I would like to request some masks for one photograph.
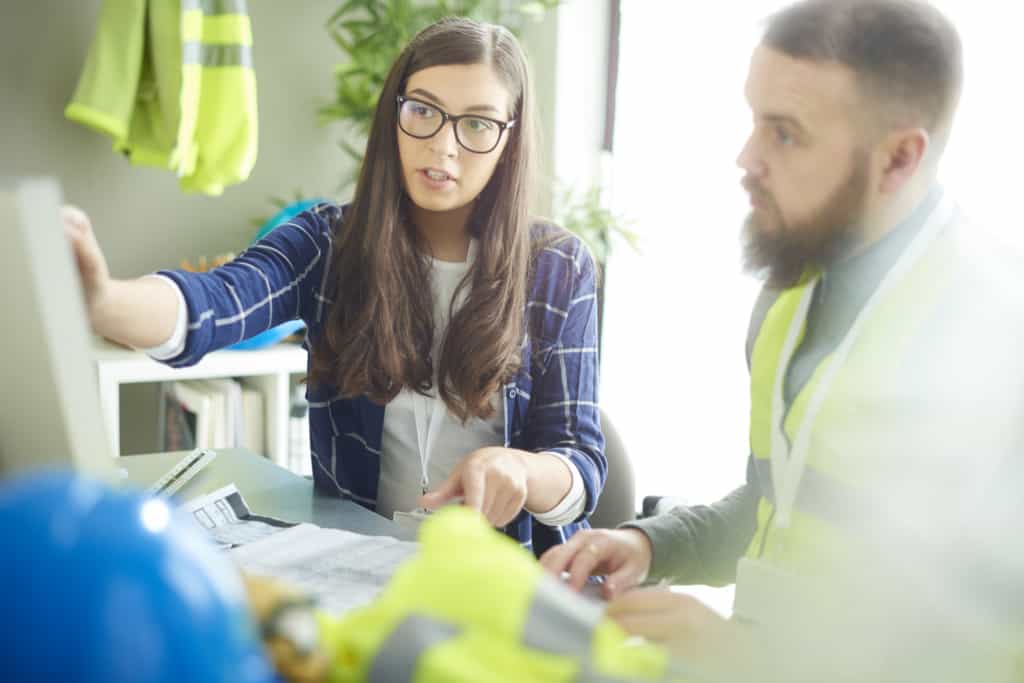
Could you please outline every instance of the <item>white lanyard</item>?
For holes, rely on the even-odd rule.
[[[421,465],[421,479],[422,493],[427,493],[429,484],[429,475],[428,471],[429,461],[437,435],[440,431],[442,421],[447,410],[440,400],[425,396],[413,391],[411,396],[413,404],[416,427],[417,442]],[[428,405],[431,409],[428,423],[427,411]]]
[[[438,398],[424,396],[417,392],[411,391],[416,427],[417,442],[421,465],[421,481],[422,493],[427,493],[429,485],[429,463],[436,439],[441,429],[441,424],[448,411],[446,405]],[[466,269],[471,268],[474,263],[479,244],[477,238],[472,238],[467,248]],[[456,310],[462,306],[468,294],[468,290],[463,288],[458,302],[451,301],[451,310]],[[440,295],[436,283],[432,281],[431,286],[434,298],[450,298],[450,295]],[[444,316],[443,329],[446,329],[450,321]],[[435,348],[434,357],[438,357],[439,349]],[[435,386],[439,384],[435,377]],[[446,300],[445,307],[450,304]]]
[[[797,429],[795,438],[791,448],[784,429],[785,407],[783,388],[786,373],[808,313],[817,281],[806,286],[786,336],[773,385],[771,431],[771,472],[775,495],[774,525],[779,528],[788,527],[800,482],[806,466],[813,424],[836,375],[845,362],[863,325],[879,302],[899,279],[914,265],[941,230],[953,217],[955,207],[952,201],[943,197],[928,217],[924,226],[892,267],[858,314],[846,335],[834,353],[809,401],[804,417]]]

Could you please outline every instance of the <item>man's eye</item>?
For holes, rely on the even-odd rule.
[[[795,142],[795,138],[782,126],[775,127],[775,136],[778,143],[788,146]]]

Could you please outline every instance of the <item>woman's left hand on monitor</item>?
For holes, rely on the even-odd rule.
[[[63,206],[61,213],[65,233],[71,246],[78,267],[87,304],[91,313],[111,279],[106,259],[97,241],[88,215],[79,208],[72,206]]]
[[[179,295],[172,284],[162,278],[147,276],[131,280],[119,280],[111,277],[106,259],[94,233],[90,219],[83,210],[66,205],[61,212],[61,219],[79,271],[90,323],[95,332],[116,342],[141,349],[156,347],[166,342],[172,335],[179,316]]]

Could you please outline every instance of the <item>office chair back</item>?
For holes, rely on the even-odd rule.
[[[620,435],[603,409],[600,416],[602,428],[606,441],[605,452],[608,462],[608,473],[604,489],[599,500],[595,511],[590,517],[590,523],[595,528],[614,528],[624,522],[634,520],[637,512],[635,479],[634,470],[623,441]]]

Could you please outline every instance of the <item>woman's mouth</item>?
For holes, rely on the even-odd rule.
[[[429,168],[419,170],[418,174],[427,186],[433,189],[445,189],[454,186],[456,182],[455,178],[447,172],[439,169]]]

